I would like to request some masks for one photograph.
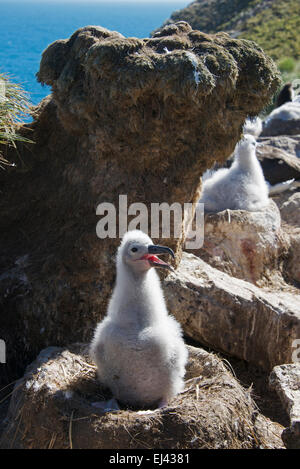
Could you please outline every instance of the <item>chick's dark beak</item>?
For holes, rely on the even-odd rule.
[[[171,248],[159,245],[150,245],[148,248],[149,255],[150,254],[167,254],[171,255],[173,259],[175,259],[175,255],[172,249]]]
[[[176,258],[172,249],[168,247],[157,245],[150,245],[148,248],[148,254],[147,259],[151,266],[159,268],[165,268],[173,271],[173,267],[165,262],[158,258],[155,254],[167,254],[171,255],[174,260]]]

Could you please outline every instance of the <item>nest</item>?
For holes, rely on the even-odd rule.
[[[237,381],[221,359],[201,349],[189,347],[189,361],[186,373],[186,385],[184,391],[173,399],[165,408],[152,410],[136,409],[125,407],[118,411],[105,413],[93,405],[95,401],[106,400],[111,397],[109,390],[102,388],[96,378],[96,367],[89,359],[87,345],[75,344],[65,349],[52,347],[42,351],[35,362],[29,366],[23,378],[16,384],[9,410],[8,423],[0,444],[1,448],[85,448],[128,449],[157,448],[161,449],[206,448],[257,448],[280,447],[279,426],[275,426],[260,415],[252,400],[249,390],[245,390]]]

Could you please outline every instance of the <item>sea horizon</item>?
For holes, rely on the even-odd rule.
[[[101,26],[111,30],[115,30],[127,37],[149,37],[152,31],[159,27],[174,11],[187,5],[190,1],[174,0],[118,0],[114,1],[100,0],[67,0],[63,2],[56,0],[0,0],[0,72],[8,75],[12,81],[19,83],[28,92],[31,103],[35,105],[51,92],[50,88],[37,82],[36,78],[42,53],[55,40],[69,38],[78,28],[90,25]]]

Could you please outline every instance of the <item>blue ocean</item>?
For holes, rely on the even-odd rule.
[[[0,72],[9,74],[12,80],[20,83],[30,94],[31,103],[36,104],[50,92],[47,86],[42,87],[36,80],[35,75],[39,69],[41,54],[46,47],[55,40],[67,38],[78,28],[88,25],[99,25],[112,30],[117,30],[127,37],[148,37],[153,30],[160,26],[170,15],[173,11],[188,5],[188,0],[161,1],[141,0],[110,0],[96,0],[92,1],[76,0],[61,1],[55,0],[0,0]]]

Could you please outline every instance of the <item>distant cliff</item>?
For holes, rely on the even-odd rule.
[[[215,33],[221,31],[226,31],[232,36],[240,39],[244,38],[256,41],[273,59],[278,60],[284,57],[291,57],[297,60],[300,60],[300,11],[299,0],[196,0],[185,8],[174,12],[171,17],[166,23],[184,20],[190,23],[193,28],[208,33]]]

